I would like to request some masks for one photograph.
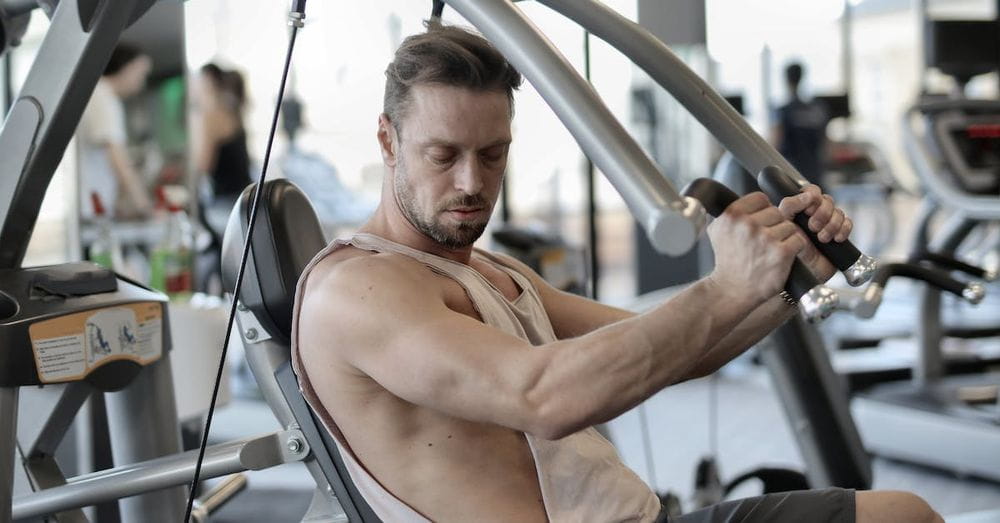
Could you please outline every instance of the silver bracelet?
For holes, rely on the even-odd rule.
[[[788,305],[793,307],[797,306],[798,302],[792,295],[785,290],[782,290],[779,295]]]

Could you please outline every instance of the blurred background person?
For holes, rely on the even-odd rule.
[[[195,290],[212,293],[218,292],[220,279],[219,256],[226,224],[230,210],[245,187],[251,183],[250,164],[243,115],[247,97],[243,77],[237,71],[225,70],[212,62],[201,67],[192,84],[191,98],[192,106],[192,158],[200,210],[199,219],[211,236],[210,245],[201,250],[196,267]]]
[[[96,193],[105,207],[110,207],[115,218],[130,219],[146,217],[152,212],[152,205],[145,182],[135,168],[127,148],[127,133],[124,100],[141,92],[152,67],[151,59],[136,47],[121,43],[114,51],[86,107],[77,130],[80,159],[79,197],[81,218],[91,221],[94,217],[94,207],[90,194]]]
[[[246,91],[242,76],[237,71],[225,70],[210,62],[202,67],[193,85],[193,103],[194,113],[192,142],[194,167],[200,180],[207,181],[210,189],[209,206],[223,205],[229,208],[245,187],[251,183],[249,158],[243,121],[243,112],[246,102]]]
[[[775,125],[772,131],[772,142],[781,154],[810,182],[822,186],[824,148],[826,144],[826,127],[829,119],[825,106],[814,100],[806,100],[802,97],[800,86],[806,70],[801,63],[794,62],[785,67],[785,78],[790,100],[786,104],[778,108],[774,119]]]

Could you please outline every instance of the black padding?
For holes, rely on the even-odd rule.
[[[265,183],[244,278],[240,301],[250,310],[273,337],[288,342],[290,338],[293,305],[296,283],[304,268],[326,243],[319,221],[308,199],[297,186],[285,179],[275,179]],[[255,183],[244,190],[232,211],[223,241],[222,256],[223,285],[231,293],[235,288],[244,239],[247,233]]]

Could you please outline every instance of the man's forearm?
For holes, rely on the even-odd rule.
[[[759,307],[710,349],[704,355],[692,368],[690,372],[684,379],[695,379],[712,373],[752,346],[757,343],[776,328],[783,324],[797,313],[797,308],[788,304],[780,296],[776,296]]]
[[[570,433],[581,428],[612,419],[668,385],[682,380],[705,355],[710,347],[716,347],[725,334],[734,330],[755,308],[755,303],[735,299],[712,281],[707,279],[698,282],[664,304],[644,314],[621,321],[580,337],[558,342],[540,356],[549,358],[549,364],[542,364],[543,371],[535,378],[530,394],[533,404],[542,405],[543,419],[557,419],[558,434]]]

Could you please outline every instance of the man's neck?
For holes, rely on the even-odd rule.
[[[472,245],[456,249],[448,248],[417,229],[395,206],[390,207],[383,204],[379,205],[373,216],[360,228],[358,232],[373,234],[388,240],[425,252],[465,264],[469,264],[473,249]]]

